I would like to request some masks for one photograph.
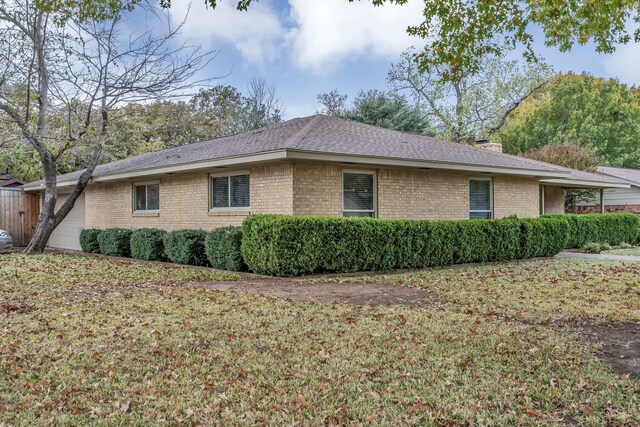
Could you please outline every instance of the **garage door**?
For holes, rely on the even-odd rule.
[[[67,216],[53,232],[50,237],[48,245],[54,248],[80,250],[79,239],[80,232],[85,226],[85,196],[83,193],[76,201],[74,207]],[[66,195],[60,195],[56,205],[56,211],[60,208],[66,199]]]

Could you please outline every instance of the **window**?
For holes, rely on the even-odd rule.
[[[159,183],[146,183],[144,184],[134,184],[134,211],[159,211]]]
[[[343,172],[343,216],[375,217],[375,176],[374,172]]]
[[[481,218],[492,218],[492,181],[489,177],[488,179],[470,179],[469,184],[470,212],[470,219]]]
[[[236,175],[211,177],[210,189],[211,209],[246,208],[250,208],[250,178],[249,174],[240,174]]]

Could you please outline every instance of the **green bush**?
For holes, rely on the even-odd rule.
[[[216,229],[208,233],[205,240],[205,251],[211,266],[220,269],[234,271],[242,271],[247,269],[243,259],[241,252],[242,231],[241,227],[235,227],[231,226]]]
[[[133,231],[130,240],[130,247],[131,257],[137,259],[151,261],[165,261],[167,258],[164,249],[164,244],[163,239],[167,232],[163,230],[145,228]]]
[[[124,257],[130,257],[130,239],[132,231],[128,229],[116,228],[112,228],[101,231],[97,238],[99,244],[100,252],[105,255]]]
[[[610,213],[602,214],[599,213],[595,214],[579,214],[547,215],[543,217],[548,218],[562,218],[569,222],[569,237],[566,248],[579,248],[590,242],[597,242],[606,243],[610,245],[618,245],[621,243],[632,243],[637,240],[638,232],[638,218],[635,214],[615,213]]]
[[[547,218],[527,219],[521,220],[521,249],[520,258],[547,257],[552,256],[560,252],[567,246],[567,242],[569,238],[569,222],[560,217]]]
[[[603,251],[610,250],[611,250],[611,246],[609,244],[603,243],[589,242],[582,246],[582,250],[587,253],[599,253]]]
[[[244,259],[250,270],[257,273],[290,276],[320,272],[346,272],[442,266],[458,263],[501,261],[516,259],[524,255],[531,256],[553,255],[562,249],[566,236],[567,223],[556,220],[545,220],[541,226],[532,225],[536,220],[521,221],[516,218],[494,220],[432,221],[391,220],[364,218],[317,217],[303,216],[258,215],[249,217],[243,222],[241,248]],[[551,232],[547,238],[537,234]]]
[[[79,241],[80,245],[83,252],[90,253],[100,253],[100,249],[98,241],[98,237],[102,230],[94,229],[84,229],[80,231]]]
[[[200,266],[207,266],[208,262],[205,250],[204,244],[206,236],[206,232],[202,230],[177,230],[179,231],[168,232],[163,239],[165,252],[169,260],[176,263]]]

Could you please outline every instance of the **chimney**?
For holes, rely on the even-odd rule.
[[[495,142],[491,142],[487,139],[483,137],[476,137],[473,145],[477,147],[493,151],[502,153],[502,144],[500,143]]]

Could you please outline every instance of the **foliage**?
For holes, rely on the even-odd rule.
[[[611,245],[617,245],[624,242],[629,243],[635,242],[638,232],[638,216],[634,214],[618,213],[598,214],[574,214],[552,215],[545,215],[544,218],[561,218],[565,220],[569,223],[569,237],[566,248],[579,248],[590,242],[599,242]]]
[[[633,92],[625,85],[613,79],[605,80],[585,74],[578,75],[570,73],[563,75],[558,75],[551,84],[534,99],[528,100],[510,119],[499,135],[505,151],[514,154],[519,154],[548,145],[560,145],[568,141],[579,144],[587,150],[594,153],[598,161],[610,166],[640,167],[640,147],[637,143],[640,138],[640,105],[637,101]],[[556,152],[560,155],[563,149],[559,148]]]
[[[96,229],[84,229],[80,231],[79,241],[80,245],[83,252],[92,253],[101,253],[100,248],[98,240],[98,236],[101,234],[102,230]]]
[[[581,316],[638,320],[640,299],[628,296],[637,289],[638,264],[591,264],[568,260],[520,263],[379,277],[387,282],[427,287],[438,294],[438,307],[368,306],[355,307],[347,304],[297,303],[234,292],[219,292],[187,286],[189,282],[239,279],[236,275],[188,267],[76,256],[47,254],[28,257],[13,255],[0,257],[0,329],[7,344],[0,346],[4,372],[0,377],[1,424],[12,425],[42,424],[43,411],[53,403],[57,408],[45,416],[50,425],[270,424],[279,425],[335,424],[392,425],[556,425],[558,419],[570,419],[577,425],[632,425],[640,410],[638,381],[619,376],[590,352],[590,346],[564,328],[541,327],[511,320],[550,316],[569,319]]]
[[[228,226],[215,229],[208,233],[205,240],[205,251],[210,264],[214,268],[232,271],[242,271],[246,270],[246,266],[242,257],[241,249],[242,235],[242,231],[241,227]]]
[[[569,223],[562,218],[539,218],[535,219],[525,219],[521,220],[522,233],[521,234],[521,249],[520,258],[546,257],[554,256],[559,253],[566,247],[569,236]]]
[[[207,266],[208,262],[205,250],[205,245],[206,232],[202,230],[180,230],[167,233],[163,239],[165,252],[169,260],[175,263],[199,266]]]
[[[566,53],[575,46],[593,43],[598,53],[613,53],[617,45],[640,41],[640,29],[630,23],[640,22],[640,15],[637,0],[623,0],[611,2],[571,0],[559,2],[522,2],[514,0],[497,2],[492,0],[465,2],[458,0],[423,0],[422,21],[408,27],[407,33],[425,41],[425,48],[413,58],[419,65],[421,73],[435,67],[441,67],[439,72],[444,79],[455,80],[466,73],[475,73],[481,70],[481,60],[488,54],[501,56],[514,49],[521,50],[526,59],[533,62],[539,59],[533,46],[553,46]],[[405,5],[410,0],[371,0],[372,5],[379,6],[386,4]],[[247,10],[254,0],[237,0],[237,10]],[[163,0],[159,3],[164,7],[170,7],[172,0]],[[207,0],[208,4],[215,8],[220,0]],[[533,43],[536,38],[540,43]]]
[[[321,272],[347,272],[409,268],[420,268],[463,263],[501,261],[516,259],[522,256],[552,255],[560,250],[564,239],[558,232],[566,229],[556,221],[541,221],[545,224],[537,228],[529,224],[538,220],[528,220],[525,227],[516,217],[497,220],[430,221],[393,220],[360,218],[314,217],[267,215],[249,216],[243,224],[242,255],[250,270],[257,273],[284,276],[292,276]],[[549,236],[541,238],[526,235],[526,233],[550,232]]]
[[[420,134],[433,135],[433,131],[430,126],[426,116],[417,105],[411,105],[405,96],[394,93],[389,93],[377,90],[360,91],[354,100],[352,106],[347,106],[347,95],[341,95],[336,89],[328,93],[318,94],[318,100],[324,107],[322,112],[334,116],[372,125],[395,130]]]
[[[465,73],[455,80],[441,81],[442,68],[436,66],[422,71],[413,59],[413,51],[409,50],[403,54],[399,62],[393,64],[388,74],[388,80],[394,91],[409,94],[427,117],[440,137],[458,142],[471,142],[477,137],[489,138],[505,124],[507,116],[551,78],[552,72],[551,68],[545,64],[523,65],[516,61],[488,55],[482,58],[482,64],[477,73]]]
[[[611,250],[611,246],[608,244],[604,243],[588,242],[581,247],[582,250],[587,253],[599,253],[603,251],[610,250]]]
[[[583,171],[594,172],[599,163],[598,158],[592,149],[584,147],[579,143],[566,140],[560,144],[544,145],[534,149],[529,150],[523,153],[522,156],[535,160],[554,164]]]
[[[137,259],[151,261],[163,261],[167,259],[164,249],[164,237],[167,233],[163,230],[144,228],[133,231],[130,240],[130,249],[132,258]]]
[[[100,253],[111,256],[122,257],[131,257],[130,240],[132,231],[128,229],[118,228],[111,228],[103,230],[98,234],[97,239],[99,245]]]

